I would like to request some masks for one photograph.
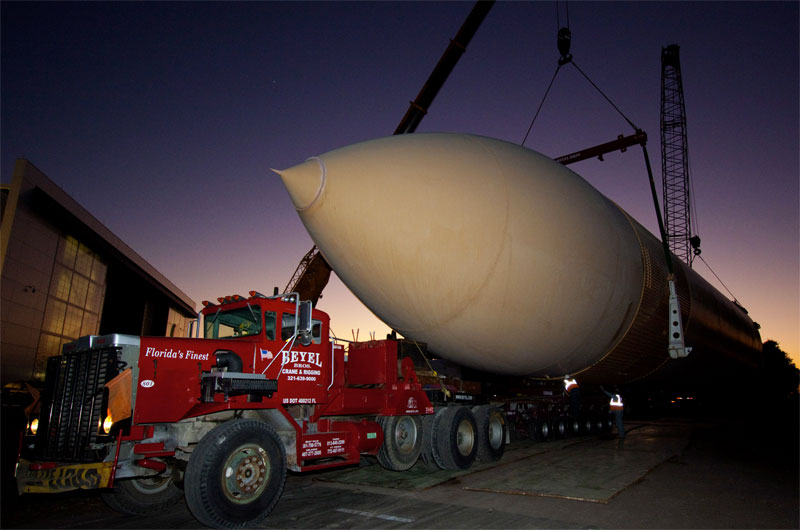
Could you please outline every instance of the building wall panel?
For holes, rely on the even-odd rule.
[[[191,300],[28,161],[18,159],[11,187],[3,192],[2,247],[0,287],[0,352],[2,383],[42,378],[47,358],[60,352],[64,343],[87,334],[99,334],[105,317],[126,329],[109,329],[109,334],[145,329],[151,334],[186,336],[189,320],[194,314],[195,304]],[[107,292],[112,269],[125,289],[115,288]],[[145,320],[141,307],[151,308]],[[132,301],[128,294],[138,298]]]

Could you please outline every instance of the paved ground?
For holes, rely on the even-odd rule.
[[[539,444],[520,443],[510,447],[500,464],[468,473],[430,473],[420,470],[397,474],[372,467],[289,477],[283,497],[263,528],[743,528],[800,528],[797,439],[765,435],[742,424],[712,422],[660,421],[631,425],[624,447],[615,440],[591,437]],[[81,491],[55,495],[26,495],[17,499],[13,491],[3,490],[1,528],[198,528],[183,502],[156,516],[131,518],[114,513],[92,492]]]

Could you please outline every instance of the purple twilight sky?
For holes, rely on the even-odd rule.
[[[300,259],[312,244],[273,168],[287,168],[315,155],[352,143],[391,134],[473,5],[463,2],[30,3],[2,2],[2,183],[10,183],[15,157],[26,157],[197,302],[222,295],[284,287]],[[660,55],[662,46],[679,43],[688,121],[688,141],[702,255],[762,329],[762,338],[776,340],[798,363],[798,270],[798,2],[569,2],[574,60],[635,124],[648,132],[650,157],[660,182]],[[471,132],[520,143],[557,65],[555,2],[500,2],[494,6],[417,131]],[[562,69],[525,146],[554,157],[630,134],[630,127],[573,68]],[[657,224],[639,148],[570,166],[656,234]],[[335,279],[318,306],[331,314],[333,331],[347,339],[356,328],[362,338],[388,330]],[[695,261],[695,269],[725,293],[705,264]],[[566,23],[565,4],[559,3],[561,25]]]

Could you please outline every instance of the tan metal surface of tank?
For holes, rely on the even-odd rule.
[[[465,134],[433,133],[394,136],[355,144],[315,157],[280,173],[307,231],[343,282],[381,319],[404,336],[426,342],[431,350],[457,363],[491,372],[552,377],[583,373],[584,379],[629,380],[644,376],[666,362],[667,287],[660,242],[573,171],[543,155],[509,142]],[[678,284],[687,338],[713,328],[746,350],[761,344],[749,318],[693,320],[692,306],[704,304],[691,298],[696,290],[713,299],[713,306],[730,303],[690,269],[681,267]]]

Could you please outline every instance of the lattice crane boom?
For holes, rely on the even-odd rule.
[[[692,247],[699,244],[699,238],[693,237],[692,230],[691,205],[686,115],[678,44],[662,47],[661,106],[660,124],[661,128],[664,221],[669,249],[680,259],[691,267],[695,252]]]

